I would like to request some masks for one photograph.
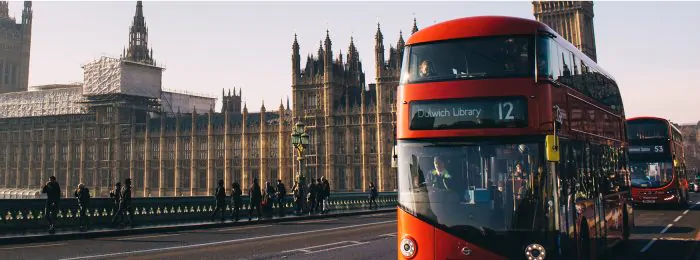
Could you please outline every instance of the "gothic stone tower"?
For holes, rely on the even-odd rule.
[[[546,24],[556,31],[593,60],[597,61],[593,20],[594,14],[592,1],[533,1],[534,14],[537,20]]]
[[[136,62],[152,65],[156,65],[153,56],[153,50],[148,48],[148,30],[143,13],[143,6],[142,1],[137,1],[136,9],[132,24],[130,28],[129,39],[129,47],[123,51],[122,57],[123,59]]]
[[[304,121],[311,139],[311,145],[305,152],[304,170],[306,176],[313,178],[324,176],[329,179],[333,190],[364,191],[373,181],[381,191],[396,189],[396,169],[391,167],[392,148],[394,145],[395,103],[404,43],[401,32],[396,47],[389,46],[389,58],[385,61],[383,35],[378,27],[376,36],[375,55],[376,59],[377,83],[367,86],[358,51],[352,38],[345,57],[341,54],[334,58],[332,52],[330,37],[328,31],[324,41],[320,42],[317,56],[308,55],[306,65],[302,70],[296,34],[292,47],[292,65],[293,113],[294,121]],[[413,32],[417,31],[417,27],[414,23]]]
[[[22,12],[21,23],[17,24],[14,18],[9,17],[9,9],[7,1],[0,1],[0,93],[24,91],[28,90],[28,84],[32,22],[32,1],[24,1],[24,8]]]
[[[234,87],[233,94],[230,89],[227,95],[223,89],[222,91],[222,104],[221,113],[228,113],[231,115],[240,115],[242,110],[241,106],[242,102],[242,89],[239,89],[239,93],[237,95]]]

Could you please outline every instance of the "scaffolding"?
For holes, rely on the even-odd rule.
[[[83,100],[82,91],[81,87],[72,87],[68,88],[64,88],[38,91],[16,92],[0,94],[0,118],[8,118],[31,117],[59,115],[74,114],[84,114],[87,112],[79,102]]]

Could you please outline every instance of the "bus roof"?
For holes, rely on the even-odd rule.
[[[418,31],[410,36],[406,42],[406,46],[437,41],[476,37],[483,37],[505,35],[525,35],[529,34],[533,35],[539,32],[546,32],[554,35],[556,41],[564,46],[583,60],[588,64],[595,66],[596,70],[615,81],[614,77],[599,66],[585,54],[547,25],[537,21],[523,18],[503,16],[475,16],[455,19],[435,24]]]
[[[627,122],[639,120],[652,120],[661,121],[667,124],[671,129],[679,134],[683,133],[669,120],[664,118],[649,116],[640,116],[638,117],[634,117],[626,119]]]

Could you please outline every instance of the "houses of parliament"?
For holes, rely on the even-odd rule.
[[[15,73],[13,84],[0,85],[0,192],[35,190],[51,176],[56,176],[66,194],[82,182],[92,189],[96,196],[105,196],[116,182],[131,177],[136,197],[212,195],[219,178],[226,183],[239,182],[245,192],[255,177],[262,183],[280,180],[291,186],[299,169],[290,138],[293,125],[299,121],[304,122],[311,141],[304,153],[304,175],[314,178],[324,176],[330,180],[332,191],[367,191],[370,182],[374,182],[380,191],[391,191],[397,188],[397,170],[392,165],[395,131],[396,93],[403,56],[404,38],[399,31],[397,43],[385,47],[384,34],[378,25],[375,34],[375,83],[367,84],[362,62],[352,39],[345,53],[333,54],[332,40],[328,31],[315,55],[308,55],[303,67],[296,34],[291,45],[291,76],[292,100],[281,101],[270,110],[264,105],[252,113],[242,99],[243,89],[223,90],[221,111],[213,111],[216,98],[162,90],[161,82],[163,68],[158,65],[149,46],[143,3],[138,1],[129,34],[128,45],[119,58],[101,57],[83,66],[84,78],[83,83],[27,87],[32,9],[31,1],[25,1],[21,25],[7,15],[7,2],[0,1],[0,30],[13,32],[0,35],[0,43],[13,46],[14,51],[0,52],[0,69],[4,61],[13,64]],[[595,44],[593,34],[593,4],[589,2],[533,2],[535,18],[547,23],[595,60]],[[412,34],[419,30],[414,18]]]

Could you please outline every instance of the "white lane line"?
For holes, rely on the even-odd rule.
[[[664,234],[669,228],[673,226],[673,224],[668,224],[660,233],[660,234]]]
[[[339,220],[336,218],[330,218],[332,219],[327,219],[311,220],[296,222],[291,222],[289,223],[302,224],[319,223],[324,222],[328,222],[336,220]]]
[[[217,230],[215,230],[219,232],[232,231],[242,230],[251,229],[261,228],[268,227],[272,226],[273,225],[264,225],[260,226],[252,226],[244,227],[230,228]]]
[[[657,238],[653,238],[645,247],[640,250],[640,253],[643,253],[647,251],[654,243],[655,242],[657,241]]]
[[[391,220],[389,221],[384,221],[361,224],[352,225],[330,228],[306,231],[272,235],[245,238],[222,241],[213,242],[170,247],[149,249],[114,253],[68,258],[63,258],[63,260],[72,260],[83,259],[100,258],[117,256],[121,256],[140,253],[152,253],[173,250],[197,248],[199,247],[221,245],[234,243],[281,237],[301,235],[312,233],[324,232],[347,229],[383,224],[394,223],[398,221],[394,220]]]
[[[153,238],[160,237],[175,236],[180,234],[162,234],[160,235],[140,236],[134,237],[131,237],[116,239],[120,241],[127,240],[133,240],[138,239]]]
[[[57,246],[66,245],[66,243],[55,243],[53,244],[34,245],[20,246],[16,247],[0,248],[0,250],[11,250],[18,249],[31,248],[46,247]]]
[[[287,250],[280,253],[288,253],[297,251],[301,251],[307,253],[311,253],[312,251],[308,249],[310,249],[328,246],[340,244],[343,244],[353,242],[351,241],[342,241],[338,242],[320,245],[307,247],[299,249]]]
[[[684,215],[680,215],[675,219],[674,219],[673,223],[674,221],[674,223],[679,221],[683,216]]]
[[[350,241],[354,243],[352,244],[346,245],[330,248],[314,251],[311,252],[306,254],[311,254],[316,253],[339,249],[349,247],[356,246],[360,245],[369,244],[368,242],[364,242]]]
[[[689,209],[685,210],[682,214],[683,215],[687,215],[685,214],[689,213]]]
[[[379,237],[394,237],[398,234],[395,232],[394,233],[390,233],[379,235]]]
[[[357,217],[360,218],[364,218],[377,217],[390,215],[392,213],[377,213],[379,214],[364,215]]]

